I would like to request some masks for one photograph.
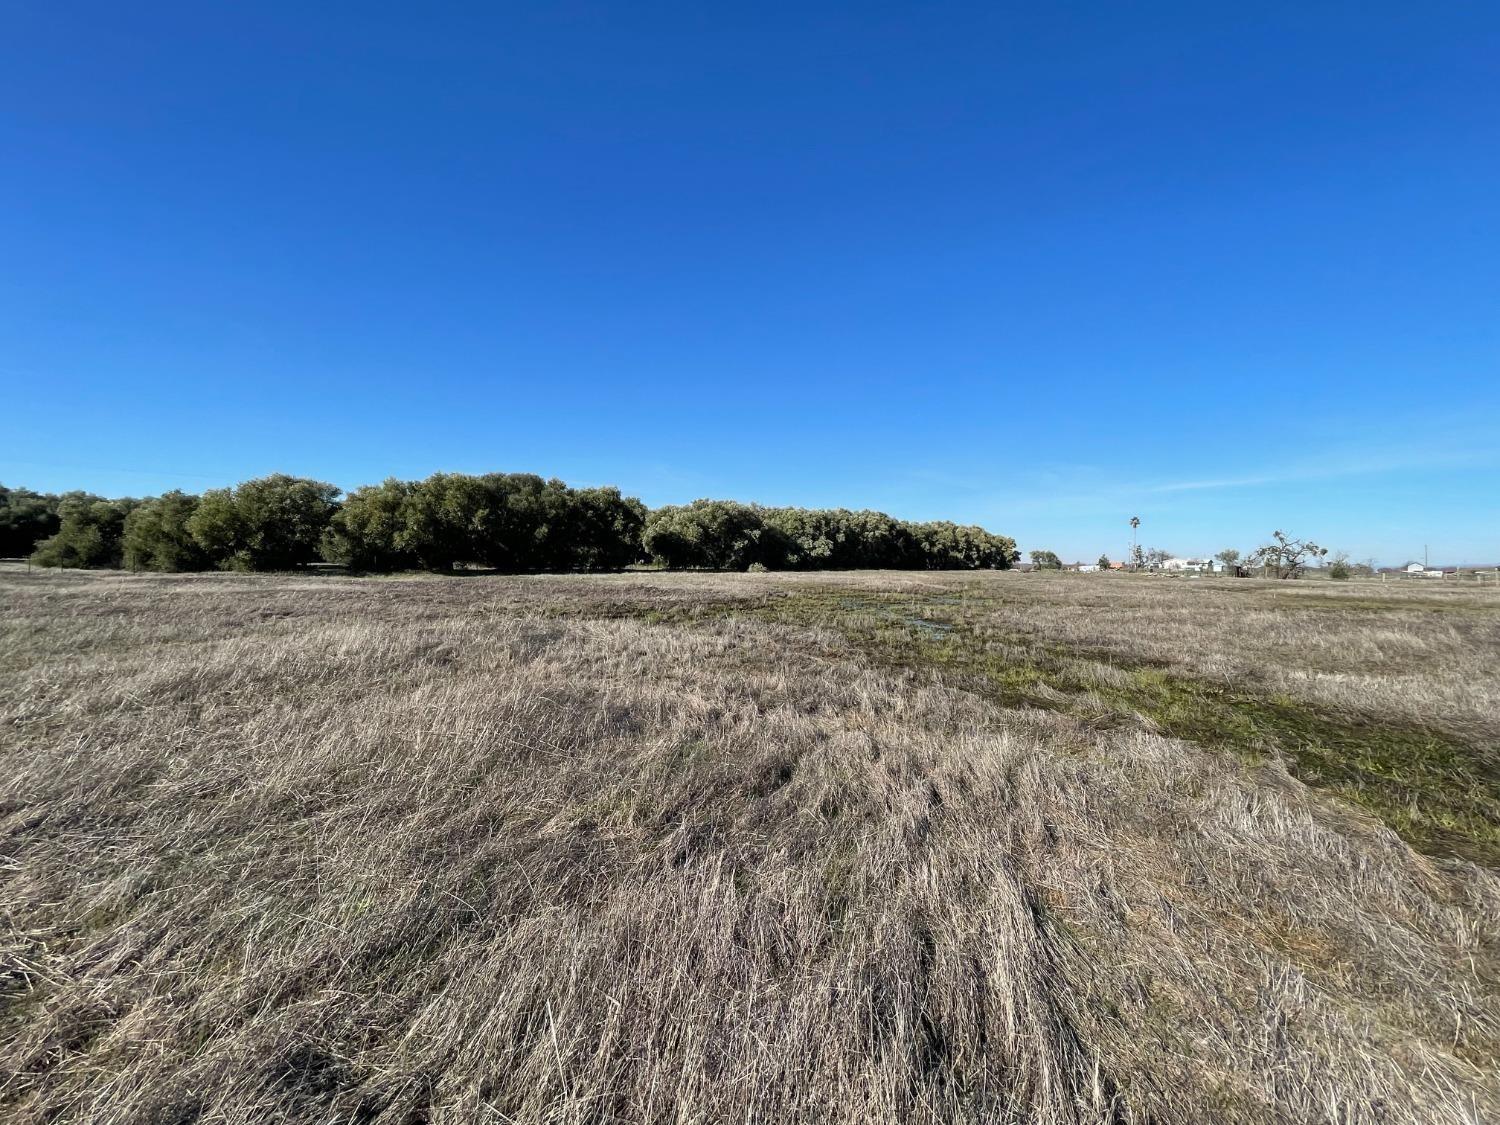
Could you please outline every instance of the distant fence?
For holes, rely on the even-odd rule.
[[[1500,586],[1500,569],[1475,569],[1446,572],[1439,575],[1431,575],[1423,573],[1397,572],[1384,572],[1371,576],[1357,576],[1361,581],[1404,582],[1436,585],[1461,583],[1469,585],[1493,585]]]
[[[1461,584],[1467,586],[1492,586],[1500,588],[1500,568],[1471,568],[1437,575],[1401,571],[1379,572],[1372,574],[1351,573],[1347,580],[1354,582],[1394,582],[1436,586]],[[1191,569],[1166,569],[1135,572],[1155,577],[1178,578],[1184,577],[1221,579],[1246,578],[1271,578],[1275,576],[1256,568],[1239,575],[1231,573]],[[1301,580],[1326,581],[1337,581],[1329,575],[1327,567],[1308,567],[1300,575]],[[1133,573],[1128,571],[1113,571],[1110,573]]]

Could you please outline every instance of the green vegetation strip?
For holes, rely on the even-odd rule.
[[[1143,716],[1164,734],[1259,761],[1278,754],[1296,778],[1360,806],[1392,828],[1413,847],[1432,856],[1456,856],[1500,867],[1500,778],[1481,750],[1447,733],[1403,725],[1365,715],[1339,714],[1305,699],[1257,691],[1252,684],[1214,685],[1170,667],[1122,658],[1118,653],[1070,647],[986,627],[983,618],[1002,601],[993,594],[848,591],[820,586],[746,601],[691,602],[676,607],[615,605],[589,616],[628,616],[664,624],[684,624],[738,614],[777,624],[835,630],[876,664],[938,671],[944,679],[1011,707],[1030,706],[1079,715],[1093,724],[1128,725]],[[1090,663],[1109,665],[1123,674],[1089,676]]]

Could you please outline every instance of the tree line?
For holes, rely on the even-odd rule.
[[[278,474],[195,495],[177,491],[146,499],[108,498],[78,491],[57,495],[0,487],[0,557],[28,557],[38,566],[173,571],[224,569],[256,571],[294,570],[321,560],[373,574],[418,569],[441,572],[472,566],[516,573],[614,570],[646,561],[669,568],[744,570],[1007,568],[1019,556],[1014,540],[969,525],[903,521],[875,511],[789,509],[706,499],[652,510],[615,488],[572,488],[560,481],[523,473],[473,475],[440,473],[420,481],[387,480],[343,495],[333,484]]]
[[[914,522],[899,520],[880,512],[769,507],[725,501],[699,500],[687,505],[666,506],[649,513],[642,540],[645,555],[670,568],[805,570],[838,569],[1007,569],[1019,556],[1015,541],[974,526],[962,526],[947,522]]]

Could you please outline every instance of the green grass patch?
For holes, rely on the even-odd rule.
[[[1460,857],[1500,867],[1500,778],[1480,750],[1444,733],[1384,721],[1375,716],[1336,714],[1309,701],[1206,682],[1177,670],[1049,642],[1031,635],[1003,634],[982,624],[986,609],[994,609],[1002,599],[977,589],[931,596],[906,592],[850,592],[832,586],[785,592],[753,601],[650,608],[636,617],[670,624],[738,614],[784,625],[834,629],[876,664],[929,670],[1008,707],[1028,706],[1069,712],[1104,699],[1124,723],[1144,714],[1162,733],[1257,761],[1279,754],[1295,777],[1364,808],[1425,854]],[[1078,675],[1079,661],[1106,663],[1127,673],[1108,682],[1087,682]],[[1317,602],[1343,607],[1345,598],[1315,597]],[[1288,599],[1288,608],[1314,599]]]
[[[1255,590],[1267,607],[1291,612],[1303,610],[1322,610],[1377,613],[1491,614],[1500,612],[1500,603],[1468,597],[1456,592],[1452,595],[1426,598],[1400,597],[1371,597],[1355,595],[1342,596],[1320,592],[1305,593],[1300,590],[1283,593],[1273,590]]]
[[[1384,822],[1417,849],[1434,856],[1457,856],[1500,867],[1500,778],[1481,750],[1444,733],[1384,721],[1377,716],[1336,714],[1309,701],[1206,682],[1157,663],[1124,659],[1118,654],[1061,645],[1033,635],[1003,633],[984,624],[985,613],[1005,603],[1004,595],[975,585],[954,592],[852,591],[834,586],[779,590],[754,599],[584,605],[567,614],[588,618],[631,618],[654,624],[681,625],[739,615],[780,625],[835,630],[874,664],[930,671],[1005,706],[1082,712],[1085,698],[1094,710],[1102,699],[1124,724],[1145,715],[1162,733],[1257,761],[1278,754],[1298,779],[1360,806]],[[1471,608],[1464,604],[1298,594],[1284,599],[1285,608],[1448,611]],[[1079,676],[1079,663],[1091,661],[1110,665],[1127,673],[1093,683]]]
[[[1500,865],[1500,782],[1477,749],[1438,732],[1328,712],[1300,699],[1225,689],[1151,668],[1133,671],[1131,687],[1114,693],[1119,702],[1150,716],[1165,733],[1251,758],[1279,753],[1292,773],[1306,784],[1328,790],[1374,814],[1416,848],[1431,855],[1455,855],[1493,866]]]

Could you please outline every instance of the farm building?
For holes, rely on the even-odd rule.
[[[1183,558],[1172,557],[1163,561],[1160,568],[1166,571],[1185,572],[1218,572],[1224,569],[1224,565],[1216,559],[1191,557]]]

